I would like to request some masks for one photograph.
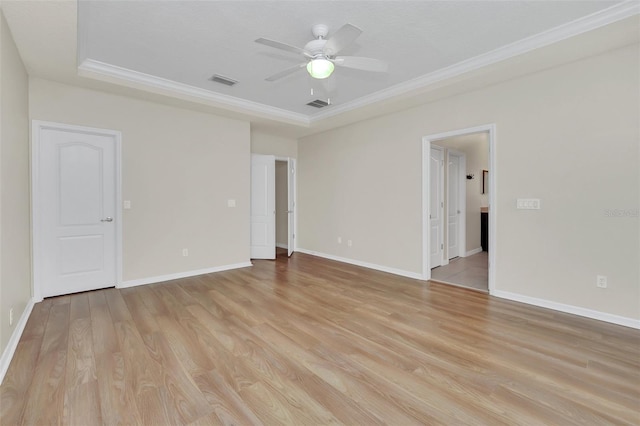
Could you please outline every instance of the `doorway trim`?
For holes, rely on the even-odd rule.
[[[122,223],[121,158],[121,145],[122,135],[120,131],[36,120],[32,120],[31,127],[31,208],[32,233],[31,237],[32,249],[32,291],[34,303],[42,301],[42,265],[43,249],[41,240],[42,232],[40,224],[41,202],[39,169],[40,161],[41,131],[48,129],[67,131],[113,137],[115,142],[115,211],[116,242],[115,246],[116,272],[116,279],[115,286],[119,287],[123,280],[122,239]]]
[[[489,136],[489,251],[488,286],[489,295],[495,290],[495,281],[497,265],[495,260],[496,246],[496,222],[497,216],[496,199],[496,185],[497,179],[496,156],[496,127],[494,123],[474,127],[427,135],[422,138],[422,260],[423,266],[422,277],[425,281],[431,279],[431,274],[429,254],[430,253],[429,223],[430,178],[430,163],[428,159],[432,143],[448,138],[483,132],[488,132]]]

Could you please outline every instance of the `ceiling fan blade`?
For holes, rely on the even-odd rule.
[[[323,49],[323,53],[329,56],[333,56],[340,52],[344,48],[356,40],[362,32],[361,29],[351,24],[347,23],[335,32],[327,41]]]
[[[265,79],[267,81],[275,81],[288,75],[293,73],[307,65],[307,63],[305,62],[286,69],[275,74]]]
[[[276,41],[268,39],[263,38],[255,39],[255,42],[261,44],[272,47],[278,49],[304,55],[309,57],[311,56],[308,52],[301,48]]]
[[[345,56],[340,56],[333,59],[335,65],[343,67],[367,71],[378,72],[388,72],[388,65],[386,62],[376,59],[363,57]]]

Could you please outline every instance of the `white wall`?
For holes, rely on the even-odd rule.
[[[122,131],[122,199],[131,201],[132,209],[123,211],[124,281],[237,264],[249,261],[249,234],[250,136],[249,123],[192,111],[65,85],[32,77],[30,81],[30,118],[35,119],[117,130]],[[236,199],[236,208],[227,208],[227,199]],[[182,257],[182,248],[189,248],[189,257]]]
[[[0,354],[4,352],[10,337],[31,298],[30,208],[29,136],[28,129],[28,77],[3,14],[0,10],[0,206]],[[9,309],[13,306],[14,324],[9,326]]]
[[[496,290],[640,320],[640,295],[638,217],[607,217],[606,209],[637,209],[639,203],[640,61],[638,44],[630,46],[474,91],[301,139],[298,146],[299,242],[301,248],[421,274],[421,138],[426,135],[492,123],[497,125],[496,154],[496,218]],[[541,198],[541,211],[515,210],[516,198]],[[609,289],[595,287],[597,273],[609,276]],[[336,236],[353,239],[353,247],[337,244]]]
[[[251,153],[267,155],[274,155],[278,157],[284,157],[297,158],[297,139],[284,137],[263,132],[252,130],[251,133]]]

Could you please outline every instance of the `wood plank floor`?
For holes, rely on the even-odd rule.
[[[110,289],[48,299],[35,306],[0,391],[1,424],[136,424],[157,425],[258,424],[361,425],[390,424],[486,424],[569,425],[640,424],[640,331],[494,298],[479,292],[441,284],[421,282],[301,254],[275,261],[256,261],[254,267],[122,290]]]

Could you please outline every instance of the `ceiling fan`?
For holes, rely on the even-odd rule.
[[[323,79],[331,75],[336,65],[342,67],[375,72],[386,72],[388,68],[387,64],[381,60],[363,57],[349,56],[336,56],[341,50],[351,44],[363,31],[352,24],[347,23],[334,33],[329,39],[324,38],[328,35],[328,25],[319,24],[312,26],[312,33],[315,39],[309,42],[302,48],[269,39],[259,38],[255,42],[282,50],[303,55],[306,61],[277,73],[264,79],[268,81],[275,81],[306,67],[309,74],[314,78]]]

